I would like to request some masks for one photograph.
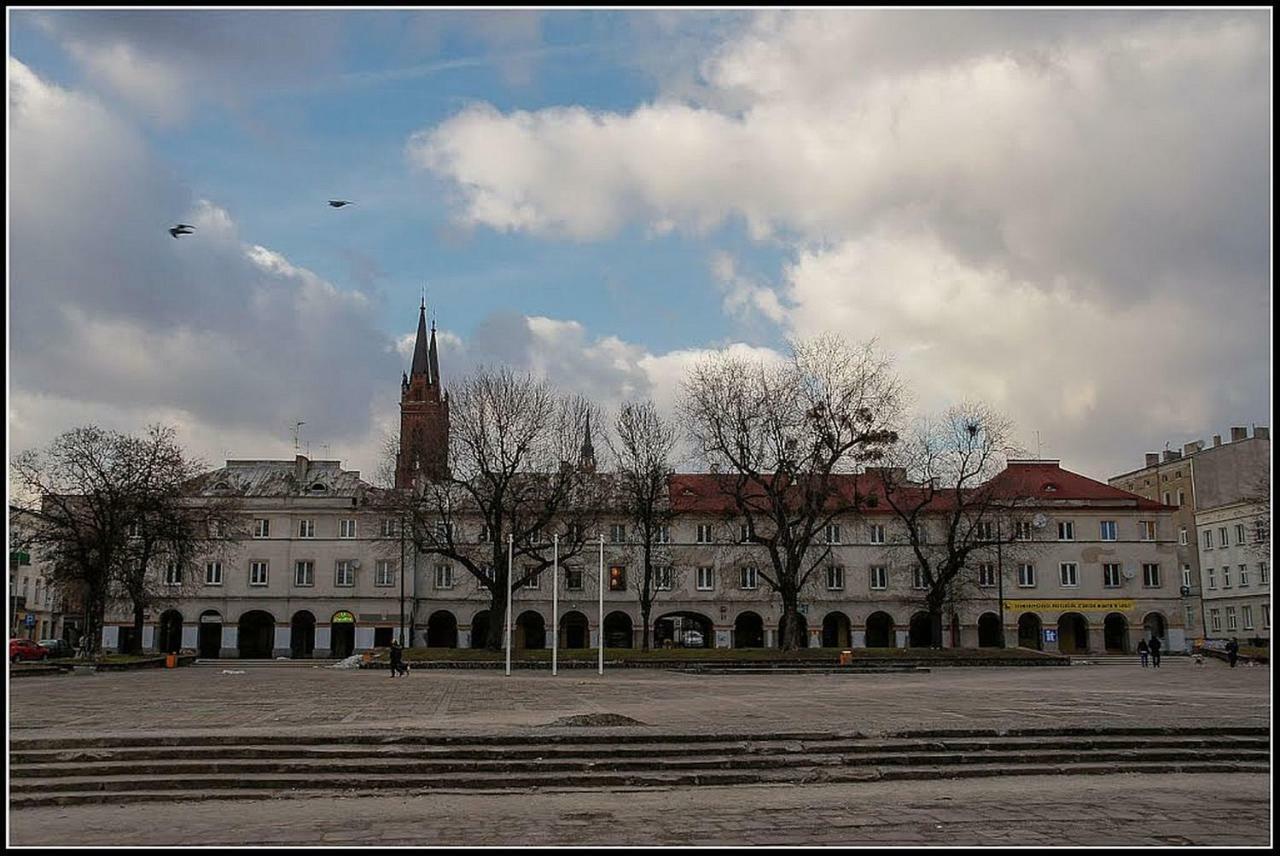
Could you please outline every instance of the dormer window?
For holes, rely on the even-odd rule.
[[[322,483],[318,482],[310,486],[310,490],[314,492],[321,492],[327,490],[327,486]]]
[[[215,485],[215,489],[220,490],[231,490],[231,485],[226,481],[220,481]]]
[[[1056,492],[1058,488],[1056,484],[1049,482],[1051,483],[1046,483],[1043,487],[1043,492]]]

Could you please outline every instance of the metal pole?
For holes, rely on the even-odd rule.
[[[602,533],[599,537],[599,602],[598,625],[598,674],[603,675],[605,637],[603,624],[604,612],[604,539]]]
[[[557,676],[558,638],[558,533],[553,538],[553,575],[552,580],[553,602],[553,612],[552,616],[553,632],[552,671],[553,676]]]
[[[1000,642],[1000,648],[1006,647],[1005,638],[1003,583],[1003,574],[1001,544],[1002,538],[1001,522],[997,519],[997,564],[998,586],[999,612]]]
[[[513,533],[508,533],[508,571],[506,584],[507,588],[505,631],[506,660],[505,671],[506,676],[511,676],[511,648],[512,586],[513,550]]]
[[[398,522],[400,541],[400,556],[401,560],[400,569],[400,634],[399,641],[402,646],[406,646],[408,638],[405,626],[405,584],[406,562],[403,515]]]

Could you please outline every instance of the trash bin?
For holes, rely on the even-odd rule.
[[[171,669],[177,667],[177,654],[173,653],[166,654],[165,663],[166,668]]]
[[[847,666],[852,664],[852,650],[842,650],[839,656],[839,664],[842,666]]]

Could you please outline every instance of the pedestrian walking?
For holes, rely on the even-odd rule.
[[[1160,667],[1161,645],[1159,638],[1153,635],[1150,641],[1149,647],[1153,669]]]
[[[1239,646],[1235,638],[1233,638],[1226,644],[1226,650],[1228,657],[1229,666],[1234,669],[1237,663]]]
[[[1140,657],[1141,666],[1145,668],[1148,666],[1149,648],[1144,638],[1138,642],[1137,651]]]
[[[393,640],[390,647],[389,656],[391,677],[395,677],[399,674],[405,674],[406,670],[403,667],[403,653],[402,648],[398,640]]]

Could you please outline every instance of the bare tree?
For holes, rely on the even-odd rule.
[[[187,560],[214,540],[234,540],[231,510],[225,502],[198,509],[190,508],[188,486],[199,464],[185,459],[170,429],[154,426],[143,439],[86,425],[60,435],[43,451],[31,450],[16,456],[10,471],[18,492],[40,507],[29,538],[49,563],[51,580],[63,594],[79,600],[84,610],[82,652],[92,655],[98,651],[105,610],[110,600],[124,599],[134,603],[135,639],[141,640],[140,617],[150,603],[159,602],[153,564],[163,556]],[[226,518],[227,525],[219,535],[209,536],[209,521]]]
[[[581,553],[608,498],[601,479],[577,464],[592,406],[583,398],[560,395],[545,381],[506,369],[481,369],[450,390],[451,419],[447,477],[421,481],[410,491],[383,491],[380,501],[385,511],[404,520],[406,534],[420,553],[444,557],[464,567],[490,594],[490,617],[486,647],[496,650],[502,645],[502,621],[507,604],[508,535],[513,536],[512,591],[526,586],[553,563],[553,536],[559,535],[559,558],[566,561]],[[482,528],[476,537],[462,530],[462,522],[476,520]]]
[[[1253,524],[1254,532],[1249,542],[1249,548],[1259,559],[1270,560],[1271,526],[1271,482],[1270,473],[1265,465],[1256,468],[1245,488],[1244,502],[1252,504],[1255,508]]]
[[[659,582],[674,587],[669,561],[661,566],[668,579],[659,581],[655,576],[655,556],[670,559],[664,546],[669,540],[669,524],[674,515],[670,501],[668,484],[677,438],[675,426],[663,419],[652,401],[623,404],[607,441],[616,463],[619,502],[636,530],[642,555],[643,576],[638,591],[643,623],[642,650],[649,651],[651,626],[650,617]]]
[[[1017,453],[1013,438],[1013,422],[984,403],[966,402],[948,409],[939,419],[921,418],[912,431],[893,448],[890,466],[879,469],[887,504],[905,530],[905,545],[911,552],[923,603],[930,616],[930,645],[942,647],[942,617],[946,607],[971,596],[979,563],[994,561],[998,545],[1012,551],[1027,545],[1019,539],[1019,523],[1025,527],[1025,504],[995,478],[1005,470],[1008,457]]]
[[[753,361],[722,352],[697,364],[685,384],[681,408],[683,423],[713,470],[724,468],[724,474],[715,476],[721,491],[746,526],[743,541],[765,550],[772,571],[757,571],[783,602],[780,645],[786,651],[803,646],[798,599],[808,580],[831,552],[822,535],[836,519],[859,513],[865,501],[852,474],[860,464],[879,459],[898,436],[893,429],[899,417],[902,396],[899,382],[872,343],[854,347],[834,335],[791,342],[789,358],[777,363]]]

